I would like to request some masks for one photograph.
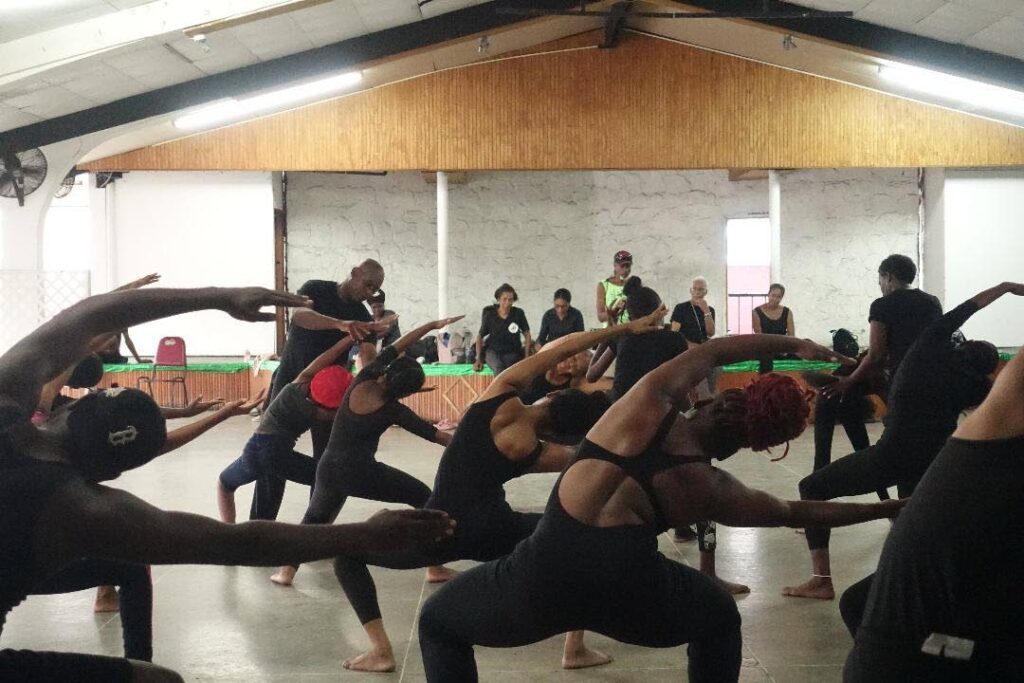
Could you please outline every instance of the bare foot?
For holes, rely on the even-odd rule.
[[[350,670],[370,672],[393,672],[397,666],[392,651],[378,652],[374,650],[370,650],[348,659],[343,662],[343,667]]]
[[[286,566],[282,566],[278,572],[270,577],[271,581],[282,586],[291,586],[297,571],[297,567]]]
[[[746,585],[741,584],[724,580],[719,577],[715,576],[714,579],[717,584],[728,592],[733,595],[744,594],[750,593],[750,588]]]
[[[108,585],[98,586],[94,606],[94,613],[119,612],[119,597],[114,586]]]
[[[830,578],[820,577],[813,577],[804,583],[797,586],[784,587],[781,593],[785,596],[809,598],[823,600],[831,600],[835,598],[835,594],[832,582]]]
[[[426,579],[428,583],[443,583],[455,577],[459,572],[442,565],[443,566],[432,566],[427,568],[426,575]]]
[[[577,669],[593,667],[604,665],[611,662],[612,658],[600,651],[591,649],[584,645],[570,653],[563,653],[562,664],[562,669]]]

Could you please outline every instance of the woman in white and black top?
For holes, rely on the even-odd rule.
[[[480,329],[476,343],[476,356],[473,370],[480,372],[485,361],[496,375],[533,352],[529,325],[524,311],[512,304],[519,299],[516,291],[511,285],[504,283],[493,293],[496,303],[483,309]]]
[[[682,334],[686,341],[687,347],[691,349],[702,344],[715,335],[715,309],[708,304],[706,300],[708,285],[705,277],[700,276],[693,278],[690,290],[691,296],[690,300],[676,305],[671,316],[671,329]],[[699,383],[697,387],[698,396],[702,399],[714,395],[717,382],[717,369],[713,369],[704,382]]]

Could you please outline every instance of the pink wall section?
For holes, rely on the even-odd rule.
[[[770,283],[770,266],[729,266],[727,273],[728,294],[766,294]],[[752,309],[767,299],[763,296],[739,299],[730,297],[727,310],[728,334],[748,334],[752,332],[751,315]]]

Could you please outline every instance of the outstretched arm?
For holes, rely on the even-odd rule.
[[[498,375],[478,401],[489,399],[509,391],[521,391],[528,387],[534,378],[552,368],[562,361],[601,342],[621,334],[637,334],[658,329],[657,323],[665,314],[664,306],[655,312],[636,321],[598,330],[567,335],[558,347],[526,358],[513,365]]]
[[[177,512],[165,512],[126,492],[80,481],[68,484],[51,497],[36,525],[36,556],[43,566],[56,566],[76,557],[86,556],[151,564],[211,564],[269,566],[318,560],[339,555],[396,549],[430,543],[450,534],[453,524],[444,513],[430,510],[383,511],[362,524],[320,525],[295,525],[272,522],[250,522],[234,525],[221,523],[199,515]]]
[[[231,417],[239,415],[246,415],[255,407],[261,404],[265,396],[266,390],[262,390],[256,397],[247,401],[237,400],[226,404],[218,410],[203,417],[189,424],[168,432],[166,440],[160,451],[161,455],[179,448],[203,434],[218,424]]]
[[[591,383],[596,382],[602,378],[616,357],[616,348],[615,344],[605,341],[600,344],[591,358],[586,375],[586,380]]]
[[[431,331],[440,330],[451,324],[465,318],[464,314],[428,322],[413,329],[401,337],[391,345],[397,355],[403,354],[409,347]]]
[[[309,301],[296,295],[259,288],[202,288],[198,289],[146,289],[114,292],[90,297],[63,311],[20,341],[0,358],[0,406],[16,413],[16,419],[27,419],[35,408],[43,385],[86,354],[93,339],[98,336],[160,318],[205,309],[220,309],[239,319],[253,321],[273,320],[273,314],[259,312],[263,306],[307,306]]]

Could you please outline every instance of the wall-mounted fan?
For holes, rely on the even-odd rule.
[[[20,152],[4,152],[0,158],[0,197],[17,198],[19,206],[24,206],[24,197],[37,190],[46,178],[48,166],[44,155],[37,147]]]

